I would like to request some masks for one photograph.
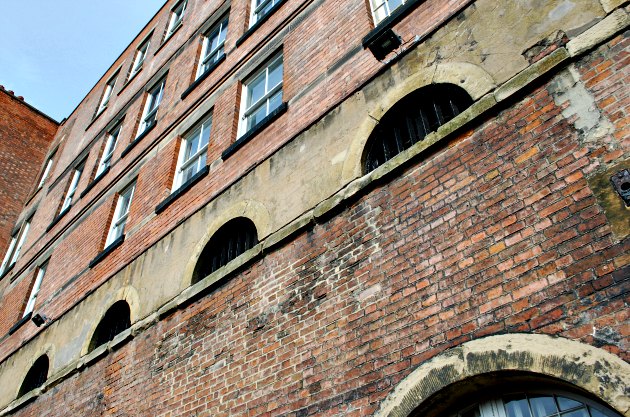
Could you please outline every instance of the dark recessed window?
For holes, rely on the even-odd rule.
[[[26,394],[31,391],[42,386],[45,382],[48,376],[49,362],[47,355],[43,355],[37,359],[33,365],[29,370],[20,388],[18,396],[19,397]]]
[[[427,135],[452,119],[471,105],[473,101],[465,90],[457,86],[449,84],[434,84],[415,91],[405,97],[393,106],[381,119],[368,140],[364,161],[364,169],[366,173],[371,171],[418,142],[422,141]]]
[[[193,284],[220,268],[246,251],[252,248],[258,243],[257,232],[254,223],[249,219],[240,217],[229,221],[218,230],[212,237],[207,245],[202,252],[195,268],[193,275]]]
[[[116,335],[127,329],[131,326],[130,315],[130,308],[126,301],[118,301],[111,306],[98,325],[92,337],[88,350],[91,351],[108,342],[114,339]]]

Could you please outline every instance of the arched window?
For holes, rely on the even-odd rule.
[[[130,308],[127,302],[121,300],[113,304],[107,311],[97,327],[91,339],[88,351],[91,351],[104,344],[114,339],[116,335],[127,329],[131,326],[130,313]]]
[[[419,89],[409,94],[393,106],[381,119],[368,140],[364,160],[364,173],[370,172],[376,168],[416,143],[422,141],[427,135],[452,119],[471,105],[473,101],[466,91],[460,87],[450,84],[434,84]]]
[[[47,378],[48,374],[49,364],[49,360],[47,355],[43,355],[38,358],[29,370],[19,390],[18,397],[22,396],[33,390],[42,386],[45,382]]]
[[[196,283],[208,275],[217,270],[246,251],[255,246],[258,242],[256,227],[252,221],[246,218],[240,217],[229,221],[220,228],[212,237],[202,252],[195,268],[192,282]]]
[[[468,407],[458,412],[450,417],[621,417],[619,414],[607,407],[583,397],[565,392],[543,392],[531,391],[527,392],[516,392],[495,397]]]

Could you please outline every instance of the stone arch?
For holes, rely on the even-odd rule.
[[[137,321],[140,316],[140,298],[137,290],[131,286],[126,286],[117,290],[115,294],[110,298],[103,300],[93,317],[97,319],[90,324],[90,329],[84,342],[81,351],[81,355],[87,354],[89,350],[91,341],[94,334],[101,321],[109,309],[116,303],[120,301],[125,301],[129,307],[130,313],[130,321],[132,325]]]
[[[630,382],[630,365],[607,351],[578,342],[562,338],[533,334],[509,334],[488,337],[471,341],[446,351],[425,362],[399,383],[392,393],[385,399],[375,417],[407,417],[432,396],[447,387],[468,378],[491,373],[506,371],[521,371],[547,376],[572,385],[596,397],[600,398],[625,416],[630,410],[630,399],[625,391]]]
[[[234,219],[241,217],[251,220],[255,226],[257,231],[259,241],[271,233],[271,217],[269,212],[265,205],[257,201],[251,200],[247,200],[238,203],[223,211],[218,215],[214,219],[209,225],[203,237],[195,247],[187,265],[183,277],[183,286],[186,287],[192,284],[194,271],[200,256],[214,234],[225,224]]]
[[[474,64],[463,62],[445,62],[421,69],[402,79],[395,79],[395,74],[391,71],[386,72],[382,77],[389,77],[389,79],[379,80],[386,88],[380,89],[377,94],[371,94],[372,98],[366,98],[367,112],[349,145],[348,154],[342,170],[342,179],[345,184],[362,175],[362,160],[364,148],[371,133],[382,117],[400,100],[417,89],[433,84],[453,84],[462,88],[476,101],[496,87],[494,80],[485,70]]]

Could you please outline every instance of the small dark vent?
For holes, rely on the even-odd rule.
[[[240,217],[229,221],[218,230],[212,237],[207,245],[202,252],[195,268],[192,281],[195,283],[220,268],[246,251],[252,248],[258,243],[257,232],[254,223],[249,219]]]
[[[130,308],[126,301],[118,301],[110,307],[98,325],[92,337],[89,347],[89,352],[104,344],[114,339],[116,335],[127,329],[131,326],[130,315]]]
[[[41,387],[46,381],[48,374],[49,364],[49,360],[47,355],[43,355],[37,359],[33,365],[29,370],[20,388],[18,398],[37,388]]]
[[[449,84],[434,84],[420,89],[406,96],[392,107],[382,118],[372,133],[367,143],[364,168],[366,173],[371,171],[418,142],[422,141],[427,135],[452,119],[471,105],[473,101],[466,91],[457,86]]]

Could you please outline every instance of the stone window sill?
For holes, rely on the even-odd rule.
[[[208,175],[209,171],[209,166],[207,165],[203,168],[187,181],[181,185],[178,189],[171,193],[167,198],[157,205],[155,209],[155,213],[158,214],[162,212],[172,203],[189,189],[203,178]]]
[[[89,264],[89,268],[92,268],[102,261],[104,259],[124,242],[125,236],[124,234],[115,240],[96,256]]]

